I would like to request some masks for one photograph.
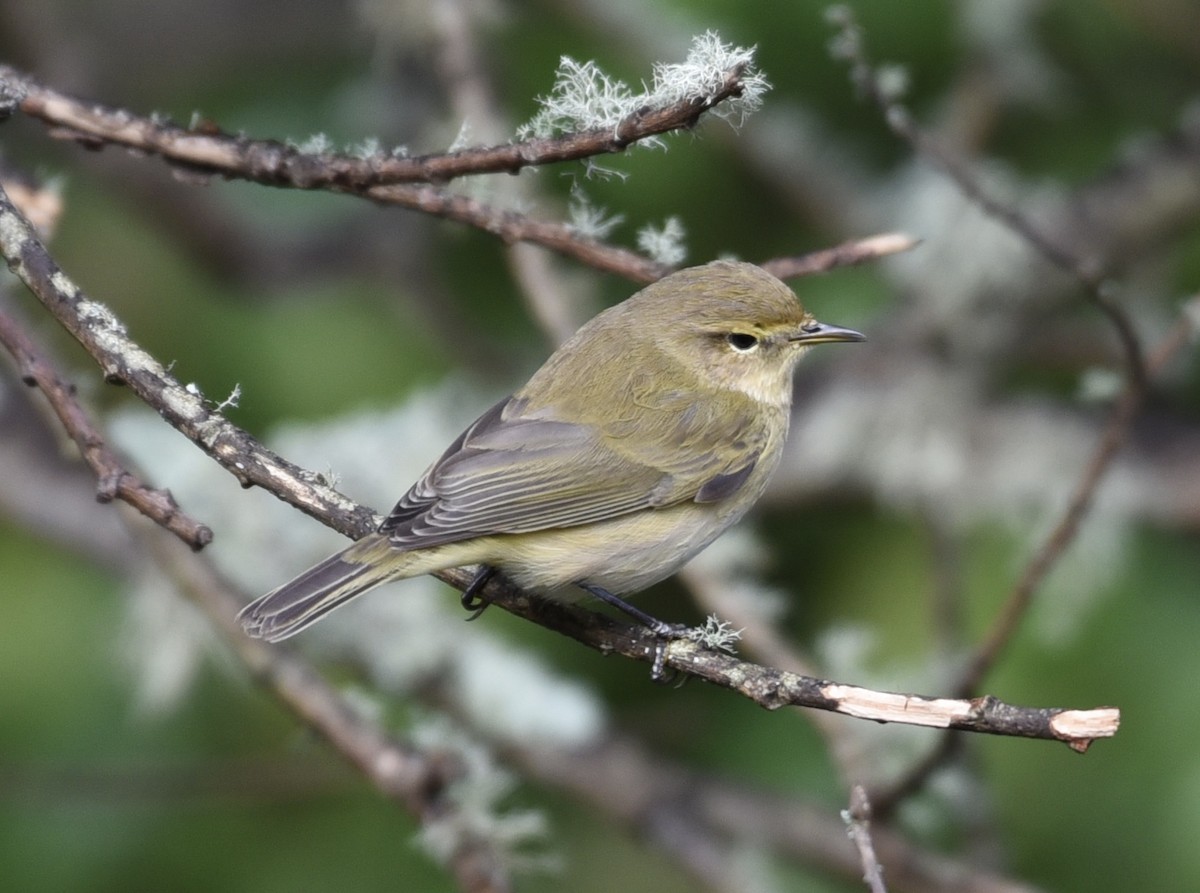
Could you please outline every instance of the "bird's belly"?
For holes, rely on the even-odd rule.
[[[635,593],[670,575],[709,544],[743,513],[715,512],[712,507],[689,503],[665,509],[646,511],[596,524],[516,535],[496,537],[498,558],[492,562],[520,587],[566,599],[578,598],[580,594],[566,589],[582,580],[620,596]]]

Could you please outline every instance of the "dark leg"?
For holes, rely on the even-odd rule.
[[[462,594],[461,601],[463,608],[472,613],[465,620],[472,621],[478,618],[491,603],[490,600],[480,595],[480,591],[497,572],[494,567],[483,565]]]
[[[598,586],[584,582],[578,582],[578,586],[597,598],[631,617],[655,634],[659,639],[652,667],[652,679],[658,682],[669,682],[670,678],[665,671],[664,663],[666,655],[666,645],[670,640],[683,637],[689,628],[683,624],[672,624],[660,620],[635,607],[617,596]]]
[[[631,617],[658,636],[665,639],[678,638],[689,628],[685,625],[681,624],[673,624],[662,621],[644,612],[615,595],[600,587],[586,582],[578,582],[578,586],[597,598]]]

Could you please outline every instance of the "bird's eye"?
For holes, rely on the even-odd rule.
[[[735,350],[739,352],[749,352],[759,345],[759,339],[755,336],[751,334],[742,332],[731,332],[726,337],[727,343]]]

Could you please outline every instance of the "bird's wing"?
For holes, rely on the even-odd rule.
[[[758,439],[731,428],[729,433],[709,430],[704,439],[716,438],[725,444],[719,452],[701,449],[689,431],[694,419],[664,419],[661,407],[652,413],[657,422],[627,418],[623,430],[602,431],[595,424],[561,421],[544,412],[527,413],[520,398],[506,398],[483,415],[462,434],[403,497],[380,528],[398,546],[409,549],[433,546],[491,534],[528,532],[604,521],[640,510],[688,501],[713,502],[732,496],[751,473],[762,449]],[[636,428],[642,436],[630,437],[628,432]]]

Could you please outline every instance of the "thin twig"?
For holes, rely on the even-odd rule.
[[[1129,380],[1112,410],[1104,430],[1078,482],[1062,516],[1026,565],[989,630],[975,651],[954,689],[957,696],[966,697],[977,689],[1019,627],[1036,591],[1058,558],[1075,537],[1095,495],[1098,485],[1128,436],[1131,424],[1145,397],[1147,379]],[[1145,365],[1145,373],[1152,380],[1170,359],[1187,343],[1194,333],[1195,325],[1190,316],[1200,304],[1200,297],[1193,297],[1171,330],[1151,354]]]
[[[1058,244],[1015,208],[991,195],[971,170],[918,127],[909,110],[887,89],[867,54],[863,33],[849,6],[836,6],[829,11],[830,22],[840,29],[836,45],[836,55],[850,62],[852,79],[858,89],[878,107],[891,131],[907,142],[919,156],[929,159],[944,172],[967,198],[985,213],[1004,224],[1052,264],[1075,278],[1083,288],[1086,295],[1109,319],[1117,333],[1123,349],[1128,377],[1133,383],[1144,383],[1146,373],[1140,343],[1131,320],[1120,305],[1112,300],[1106,279],[1096,263],[1086,263]]]
[[[39,388],[68,435],[77,446],[83,459],[95,472],[98,482],[96,498],[102,504],[118,498],[171,532],[194,549],[201,549],[213,540],[212,530],[184,513],[168,490],[149,487],[110,449],[89,415],[76,399],[75,387],[61,376],[47,356],[33,341],[11,313],[0,309],[0,341],[16,361],[22,379],[26,384]]]
[[[860,264],[910,250],[920,244],[920,240],[901,233],[892,232],[848,241],[835,246],[792,257],[775,258],[761,262],[763,268],[781,280],[827,272],[833,269]]]
[[[871,893],[887,893],[883,878],[883,869],[876,855],[870,831],[871,815],[871,806],[864,788],[860,785],[854,785],[851,790],[849,808],[843,812],[843,818],[846,823],[848,835],[858,851],[863,867],[863,879]]]
[[[1041,548],[1028,563],[987,633],[970,658],[954,688],[956,697],[967,697],[979,687],[1015,632],[1039,583],[1048,572],[1056,549],[1065,548],[1085,513],[1098,479],[1116,455],[1145,392],[1131,381],[1118,399],[1104,431],[1064,514]],[[900,779],[872,793],[877,814],[890,815],[901,800],[921,789],[930,777],[959,753],[962,741],[956,736],[946,735]],[[1146,367],[1151,381],[1165,366],[1195,335],[1200,314],[1200,294],[1186,302],[1175,324],[1148,356]]]

